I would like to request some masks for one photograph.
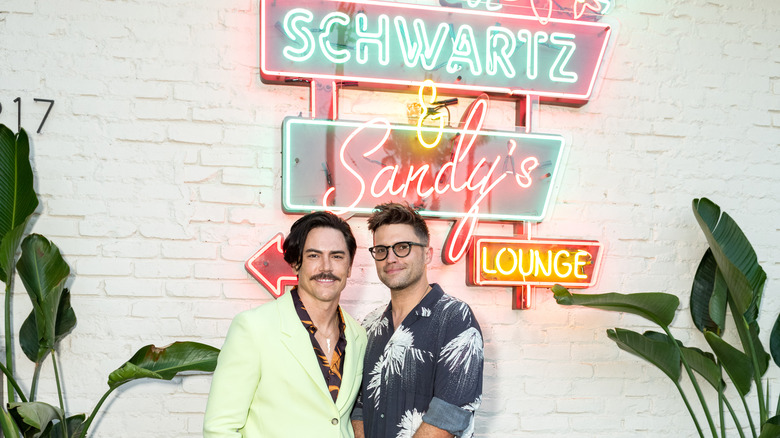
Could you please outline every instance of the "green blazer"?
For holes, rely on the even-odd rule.
[[[221,351],[213,377],[204,420],[204,438],[262,438],[279,437],[346,438],[354,436],[349,417],[360,387],[366,342],[366,331],[350,316],[342,310],[346,327],[345,334],[347,339],[341,387],[335,404],[329,393],[307,331],[303,326],[294,308],[291,296],[287,293],[275,301],[241,313],[234,318]]]

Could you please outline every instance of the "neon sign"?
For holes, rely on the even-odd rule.
[[[418,87],[427,79],[446,89],[510,94],[531,94],[545,98],[584,102],[589,98],[611,33],[611,26],[601,23],[558,18],[541,18],[497,12],[361,0],[261,0],[261,77],[272,82],[294,77],[321,80],[343,80],[389,85]],[[599,2],[574,0],[575,18],[589,8],[594,9]]]
[[[467,256],[469,285],[513,287],[513,309],[529,308],[532,288],[560,283],[569,287],[589,287],[595,283],[602,250],[600,242],[530,239],[530,226],[546,216],[553,189],[558,182],[564,139],[558,135],[531,132],[533,106],[540,101],[583,104],[589,99],[613,29],[597,20],[612,6],[611,0],[452,0],[439,0],[444,7],[370,0],[260,0],[260,75],[265,82],[310,86],[311,118],[287,117],[282,126],[282,206],[286,214],[325,210],[340,214],[369,214],[377,203],[406,201],[428,218],[456,220],[442,247],[442,262],[452,265]],[[338,89],[346,85],[401,90],[419,86],[418,101],[407,105],[408,124],[398,124],[381,117],[363,122],[338,119]],[[482,94],[463,112],[462,120],[454,125],[440,110],[458,99],[436,100],[437,88],[458,94],[490,93],[516,100],[516,132],[482,129],[489,108]],[[297,280],[282,259],[280,233],[247,261],[246,268],[275,298]],[[474,237],[479,222],[513,221],[514,237]]]
[[[278,233],[261,248],[251,257],[245,262],[245,267],[250,274],[259,282],[276,298],[284,294],[285,286],[297,284],[297,277],[288,263],[284,260],[282,248],[284,237],[282,233]]]
[[[418,207],[423,216],[447,219],[473,217],[482,220],[505,221],[541,221],[545,215],[553,187],[557,179],[564,139],[556,135],[482,130],[481,125],[485,112],[483,106],[478,104],[473,112],[481,114],[467,120],[467,125],[460,129],[391,124],[383,118],[366,122],[321,120],[297,118],[285,118],[283,129],[282,205],[286,212],[298,213],[320,210],[347,213],[369,214],[375,205],[388,201],[407,202]],[[420,130],[427,136],[441,136],[441,142],[434,148],[425,148],[417,141]]]
[[[595,241],[529,239],[510,237],[495,237],[475,236],[468,258],[468,279],[470,284],[480,286],[551,286],[557,283],[569,287],[589,287],[596,283],[601,256],[602,243]]]

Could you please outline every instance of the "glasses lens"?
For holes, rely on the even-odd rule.
[[[397,257],[405,257],[409,255],[411,250],[412,245],[409,244],[411,243],[405,242],[400,242],[393,245],[393,251]]]
[[[384,260],[387,256],[387,252],[388,248],[383,246],[378,246],[371,248],[370,251],[374,259],[378,261]]]

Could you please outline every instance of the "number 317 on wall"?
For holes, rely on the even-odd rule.
[[[44,102],[49,104],[44,116],[43,116],[36,132],[40,134],[54,104],[54,100],[50,99],[34,98],[33,100],[36,102]],[[17,132],[21,129],[22,100],[20,97],[19,97],[17,97],[12,101],[17,104]],[[0,101],[0,116],[2,116],[3,108],[2,101]]]

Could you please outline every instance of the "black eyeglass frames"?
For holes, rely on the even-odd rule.
[[[392,245],[377,245],[368,249],[372,256],[377,261],[382,261],[386,259],[389,253],[388,251],[391,247],[394,254],[400,258],[407,257],[411,252],[412,247],[415,246],[426,248],[427,246],[419,243],[408,241],[401,242],[398,242]]]

